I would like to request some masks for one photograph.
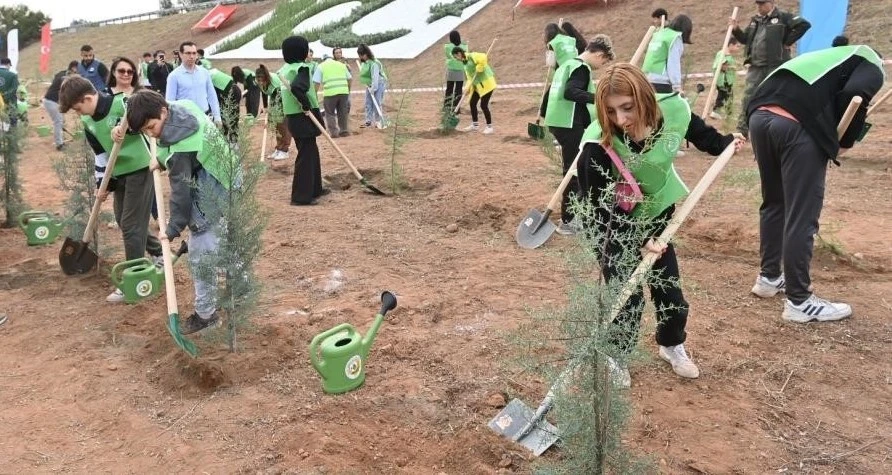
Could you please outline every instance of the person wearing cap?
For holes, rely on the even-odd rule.
[[[345,64],[325,54],[324,59],[312,73],[312,81],[322,88],[325,123],[330,135],[334,137],[345,137],[350,135],[349,128],[349,84],[352,78],[351,74]]]
[[[779,10],[772,0],[755,0],[757,14],[753,16],[745,29],[741,30],[736,19],[730,19],[733,36],[746,47],[744,64],[749,66],[746,77],[746,85],[743,96],[738,124],[738,131],[747,136],[748,129],[746,112],[749,100],[758,85],[775,69],[791,57],[791,47],[807,32],[811,25],[808,21],[797,15]]]

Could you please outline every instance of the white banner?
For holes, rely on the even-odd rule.
[[[10,70],[17,73],[17,65],[19,58],[19,52],[18,29],[13,29],[8,32],[7,42],[8,46],[8,53],[7,57],[11,60],[11,66]]]

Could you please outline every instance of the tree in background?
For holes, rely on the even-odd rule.
[[[19,174],[21,154],[21,145],[24,141],[23,135],[27,131],[26,127],[9,126],[7,114],[4,112],[0,114],[0,172],[2,172],[3,187],[0,202],[5,210],[5,220],[1,226],[9,228],[18,224],[18,216],[24,209],[21,186],[21,180]]]
[[[19,31],[19,43],[21,48],[40,39],[42,26],[51,21],[51,18],[39,11],[33,11],[24,5],[17,5],[12,7],[6,6],[0,7],[0,33],[5,38],[9,31],[17,28]]]

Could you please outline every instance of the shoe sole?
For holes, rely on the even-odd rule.
[[[780,293],[784,293],[784,289],[779,289],[773,288],[769,290],[762,290],[762,287],[757,284],[751,289],[751,293],[761,298],[771,298],[775,296]]]
[[[826,322],[839,321],[851,317],[852,313],[851,311],[841,316],[826,317],[812,316],[802,314],[792,315],[785,310],[782,314],[782,319],[789,322],[798,323],[808,323],[813,321],[822,322]]]

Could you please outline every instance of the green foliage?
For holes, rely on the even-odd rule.
[[[391,149],[390,160],[390,178],[391,190],[393,194],[398,194],[408,186],[404,176],[402,166],[397,162],[397,157],[401,155],[403,145],[408,142],[409,137],[405,132],[413,123],[412,117],[405,115],[406,111],[411,108],[411,101],[409,97],[411,87],[406,87],[400,97],[399,105],[394,120],[390,122],[391,132],[389,136],[389,144]]]
[[[319,39],[324,44],[328,46],[349,47],[357,47],[361,44],[367,44],[372,45],[381,43],[395,39],[407,34],[412,30],[404,29],[389,30],[385,32],[360,35],[355,34],[347,27],[341,29],[322,34]]]
[[[369,44],[376,44],[403,36],[410,31],[406,29],[400,29],[365,35],[358,35],[352,32],[352,25],[370,13],[394,1],[395,0],[363,0],[360,6],[354,8],[348,16],[319,28],[299,33],[310,42],[320,40],[324,44],[331,47],[355,47],[362,43]],[[269,33],[264,41],[264,48],[271,49],[279,46],[270,46],[273,42]]]
[[[5,39],[8,32],[13,29],[18,29],[19,41],[20,49],[40,39],[41,32],[40,28],[52,20],[41,11],[32,11],[26,5],[19,4],[14,6],[4,6],[0,7],[0,33]]]
[[[269,49],[277,49],[281,47],[281,41],[289,35],[291,30],[301,21],[323,10],[306,10],[317,4],[315,0],[291,0],[278,2],[270,18],[265,21],[261,22],[245,32],[229,39],[221,43],[214,52],[217,53],[236,49],[246,44],[259,36],[275,31],[279,42],[269,48],[266,38],[263,45]],[[327,8],[349,0],[324,0],[317,5]],[[315,11],[305,17],[303,15],[305,11]],[[279,29],[286,29],[287,33],[282,36]]]
[[[238,351],[237,338],[239,333],[248,326],[260,291],[260,285],[254,273],[255,266],[262,247],[262,234],[267,222],[268,214],[260,205],[256,193],[266,167],[256,159],[257,153],[253,150],[249,141],[249,130],[243,125],[238,144],[230,146],[215,128],[209,129],[207,143],[214,156],[219,157],[221,182],[226,190],[219,193],[202,193],[199,205],[206,212],[206,216],[219,216],[219,224],[216,229],[218,241],[217,253],[204,255],[199,262],[199,278],[211,279],[223,275],[222,285],[218,286],[217,302],[220,307],[225,310],[227,324],[224,329],[224,338],[230,351]]]
[[[283,40],[292,35],[295,27],[303,21],[319,13],[337,5],[345,3],[353,0],[324,0],[317,2],[308,2],[300,11],[295,11],[287,21],[279,21],[271,28],[267,31],[263,41],[264,48],[269,49],[279,49]],[[316,39],[306,38],[311,42]],[[302,31],[302,36],[307,36]]]
[[[83,137],[84,132],[80,121],[77,121],[76,139],[68,144],[59,158],[54,161],[53,167],[59,180],[59,187],[67,193],[68,197],[65,201],[65,216],[78,215],[68,224],[67,236],[80,240],[86,227],[89,215],[96,198],[96,184],[94,175],[95,165],[95,156],[87,141]],[[98,230],[91,239],[94,249],[98,253]]]
[[[427,23],[432,23],[447,16],[455,16],[460,17],[463,10],[469,6],[479,2],[479,0],[454,0],[447,3],[438,3],[430,7],[429,11],[432,14],[427,18]]]
[[[21,183],[19,173],[22,148],[27,125],[20,122],[17,126],[4,130],[9,118],[4,111],[0,116],[0,123],[5,125],[0,127],[0,170],[3,180],[2,196],[0,196],[6,215],[3,227],[12,227],[18,224],[17,216],[24,210]]]

